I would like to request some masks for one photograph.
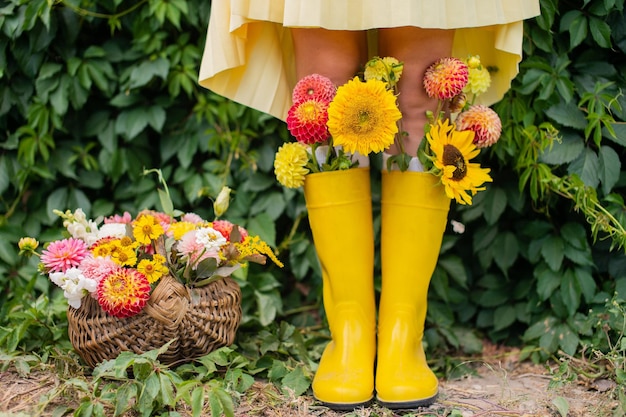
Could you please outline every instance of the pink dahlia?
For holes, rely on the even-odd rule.
[[[333,100],[336,90],[336,88],[330,79],[318,74],[312,74],[302,78],[295,86],[292,95],[292,102],[295,104],[305,101],[312,100],[320,101],[328,103]]]
[[[470,130],[475,132],[474,143],[477,148],[481,148],[488,147],[496,143],[500,139],[502,127],[501,121],[497,113],[489,107],[482,105],[473,105],[467,110],[458,115],[456,121],[456,129],[459,131]]]
[[[230,235],[234,226],[234,224],[226,220],[217,220],[212,223],[212,227],[219,232],[230,242]],[[242,241],[248,236],[248,232],[243,228],[237,225]]]
[[[441,100],[451,99],[461,93],[464,87],[467,85],[469,78],[468,66],[462,61],[456,58],[441,58],[427,68],[423,79],[424,87],[429,97]]]
[[[328,103],[318,100],[308,100],[293,105],[290,109],[286,120],[289,131],[295,137],[297,141],[308,145],[318,142],[323,142],[328,139],[329,135],[327,124],[328,118]]]
[[[41,255],[41,261],[48,272],[63,272],[72,267],[77,267],[89,252],[87,246],[83,240],[73,238],[69,238],[50,243]]]
[[[83,259],[79,267],[85,277],[94,280],[97,284],[105,277],[111,274],[121,267],[109,257],[95,257],[90,254]],[[92,295],[97,299],[97,293],[93,292]]]
[[[109,275],[105,277],[99,282],[97,292],[98,302],[104,311],[113,316],[120,318],[125,318],[134,316],[142,311],[150,297],[150,292],[151,288],[146,276],[133,269],[120,268]]]

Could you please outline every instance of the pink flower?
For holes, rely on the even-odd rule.
[[[461,93],[464,88],[467,84],[469,79],[469,73],[468,66],[462,61],[456,58],[441,58],[426,69],[423,82],[425,89],[429,97],[441,100],[450,99]]]
[[[176,251],[181,254],[183,258],[187,258],[187,264],[191,266],[195,270],[200,262],[210,257],[214,258],[219,261],[219,255],[216,250],[207,250],[201,239],[198,239],[198,230],[193,230],[185,233],[176,246]]]
[[[181,217],[181,221],[184,222],[188,222],[194,224],[199,224],[204,222],[205,221],[202,217],[197,214],[193,213],[186,213]]]
[[[42,251],[41,257],[41,261],[48,272],[63,272],[72,267],[77,267],[88,254],[88,249],[84,241],[73,238],[69,238],[50,243],[46,249]]]
[[[318,142],[323,142],[329,138],[329,134],[327,125],[328,119],[328,103],[318,100],[310,99],[312,100],[303,101],[295,104],[289,109],[286,121],[288,129],[297,141],[308,145]]]
[[[212,223],[212,227],[219,232],[230,242],[230,235],[232,231],[234,224],[226,220],[217,220]],[[238,226],[238,228],[242,241],[248,236],[248,232],[242,227]]]
[[[82,261],[79,266],[80,269],[85,277],[94,280],[97,284],[105,277],[111,274],[121,267],[109,257],[94,257],[91,255],[87,255]],[[97,295],[95,292],[91,294],[97,299]]]
[[[456,121],[456,129],[459,131],[470,130],[475,132],[474,143],[477,148],[481,148],[488,147],[496,143],[500,139],[502,127],[501,121],[497,113],[489,107],[482,105],[473,105],[467,110],[458,115]]]
[[[295,86],[292,95],[292,100],[294,104],[310,100],[320,101],[328,103],[333,99],[336,92],[336,88],[330,79],[318,74],[312,74],[302,78]]]
[[[111,216],[104,219],[104,223],[106,224],[111,223],[117,223],[130,224],[132,221],[132,217],[130,213],[126,211],[125,211],[123,215],[121,216],[117,214]]]

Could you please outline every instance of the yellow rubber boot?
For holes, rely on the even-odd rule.
[[[354,168],[347,170],[310,174],[306,176],[304,190],[310,225],[317,254],[322,268],[323,286],[323,300],[332,340],[325,348],[312,384],[315,399],[334,409],[347,410],[366,404],[373,398],[376,343],[375,304],[373,281],[374,246],[369,168]]]
[[[430,280],[437,262],[450,204],[450,200],[434,175],[420,172],[393,172],[383,172],[381,208],[382,212],[381,241],[382,285],[378,324],[378,353],[376,375],[376,385],[377,399],[381,405],[394,409],[413,408],[433,404],[438,393],[438,380],[427,364],[422,343],[427,306],[427,297]]]

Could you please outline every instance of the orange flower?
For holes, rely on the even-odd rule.
[[[334,85],[330,79],[319,74],[312,74],[302,78],[295,86],[292,93],[292,101],[295,104],[305,101],[312,100],[324,102],[328,103],[333,99],[336,89]]]
[[[456,58],[441,58],[427,68],[424,78],[424,87],[429,97],[441,100],[451,99],[463,91],[468,82],[468,66],[462,61]]]
[[[475,133],[474,142],[477,148],[481,148],[488,147],[496,143],[500,139],[502,127],[501,121],[497,113],[489,107],[482,105],[473,105],[467,110],[458,115],[456,121],[456,129],[459,131],[471,130]]]
[[[109,314],[119,318],[124,318],[133,316],[141,312],[150,297],[150,293],[151,287],[145,275],[133,269],[120,268],[111,274],[103,278],[100,282],[97,289],[98,301],[103,310]]]

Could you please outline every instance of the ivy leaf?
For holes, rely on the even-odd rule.
[[[484,210],[483,214],[488,224],[492,225],[496,223],[506,208],[507,204],[507,198],[506,193],[503,189],[496,187],[490,187],[486,193],[482,205]]]
[[[550,268],[554,271],[560,270],[564,256],[564,247],[565,245],[562,239],[558,236],[550,236],[545,240],[541,249],[541,253],[543,258]]]
[[[583,138],[578,135],[564,132],[561,141],[555,143],[544,151],[539,157],[539,160],[547,164],[558,165],[571,162],[581,155],[585,148]]]
[[[605,195],[610,193],[613,187],[618,181],[620,176],[621,166],[620,158],[613,148],[606,146],[601,146],[599,154],[599,174],[602,185],[602,189]]]
[[[253,235],[257,235],[263,240],[271,247],[276,247],[276,234],[275,223],[270,216],[266,213],[261,213],[250,219],[247,225],[248,231]]]
[[[544,264],[540,264],[535,270],[534,274],[537,280],[537,286],[536,291],[539,296],[540,300],[544,301],[550,298],[554,291],[560,286],[561,282],[561,274],[552,270]]]
[[[507,232],[502,233],[495,239],[493,249],[495,262],[506,275],[508,270],[516,260],[519,253],[519,245],[516,236],[512,233],[507,231]]]
[[[164,80],[166,79],[169,72],[169,60],[163,58],[159,58],[152,61],[145,61],[132,69],[130,76],[129,88],[135,88],[143,86],[147,84],[156,76],[157,76]]]
[[[594,40],[600,47],[605,48],[611,48],[611,29],[609,25],[605,22],[597,17],[591,16],[589,19],[589,29]]]
[[[559,102],[546,110],[545,112],[548,117],[560,124],[564,126],[574,128],[583,131],[587,124],[586,122],[585,115],[573,102],[568,103],[564,102]]]
[[[517,316],[516,312],[516,308],[511,304],[507,304],[499,307],[495,310],[494,317],[494,330],[496,331],[504,329],[508,327],[515,322]]]
[[[580,305],[581,297],[581,290],[577,280],[572,270],[568,268],[563,275],[560,290],[562,301],[570,316],[574,315]]]
[[[569,165],[568,170],[568,174],[577,174],[584,183],[584,184],[593,188],[597,187],[600,181],[599,172],[599,164],[598,155],[591,149],[587,148],[580,156]]]

